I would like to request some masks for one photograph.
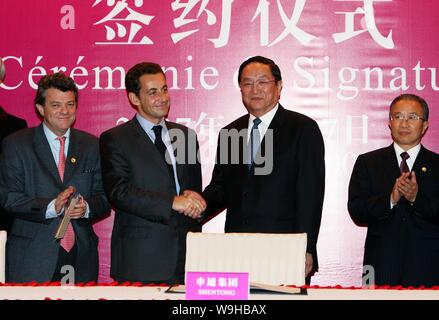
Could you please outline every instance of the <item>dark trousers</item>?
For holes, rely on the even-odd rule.
[[[185,263],[185,250],[179,250],[178,255],[176,269],[173,275],[168,279],[160,280],[156,280],[152,279],[147,281],[133,281],[135,282],[139,282],[145,285],[155,284],[157,285],[161,284],[170,285],[184,284],[185,280],[185,269],[184,271]],[[134,282],[129,280],[121,278],[122,277],[113,276],[114,280],[120,283],[129,282]]]
[[[12,226],[13,220],[13,218],[0,208],[0,230],[4,230],[5,231],[9,234]]]
[[[75,269],[75,264],[77,252],[77,244],[75,243],[72,249],[68,252],[62,247],[60,246],[57,264],[54,274],[52,278],[52,281],[56,282],[61,281],[62,277],[66,275],[66,271],[62,272],[62,267],[66,265],[70,265],[71,266]]]

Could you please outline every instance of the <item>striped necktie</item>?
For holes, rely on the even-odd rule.
[[[62,136],[63,137],[57,137],[57,141],[58,139],[60,143],[60,148],[58,160],[58,172],[62,182],[64,178],[64,177],[66,157],[65,156],[65,143],[66,137]],[[71,222],[69,222],[66,232],[63,238],[61,239],[60,244],[68,253],[73,247],[75,242],[75,235]]]

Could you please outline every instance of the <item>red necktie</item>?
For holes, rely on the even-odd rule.
[[[62,136],[64,137],[57,137],[57,140],[61,141],[60,142],[60,148],[58,162],[58,170],[61,180],[63,180],[64,176],[66,158],[65,155],[65,143],[66,137]],[[73,228],[71,223],[69,223],[66,232],[64,236],[61,240],[60,245],[68,252],[71,250],[74,245],[75,240],[75,236]]]

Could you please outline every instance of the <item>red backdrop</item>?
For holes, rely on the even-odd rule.
[[[439,43],[436,39],[439,4],[436,0],[411,1],[407,0],[207,0],[181,1],[115,0],[27,1],[1,0],[0,5],[0,53],[7,69],[5,82],[0,87],[0,103],[8,112],[25,118],[31,126],[39,124],[33,105],[35,85],[43,74],[62,69],[74,78],[81,89],[76,127],[97,135],[134,115],[134,111],[128,104],[123,82],[125,72],[139,61],[155,61],[165,68],[171,90],[172,104],[169,118],[195,128],[201,143],[204,186],[209,182],[213,165],[218,129],[245,113],[236,84],[236,71],[242,61],[251,55],[265,55],[275,60],[283,71],[284,83],[281,102],[286,108],[304,113],[318,121],[325,139],[327,176],[324,209],[318,245],[321,268],[312,283],[320,285],[360,285],[365,229],[354,226],[346,210],[347,186],[354,161],[358,154],[390,144],[391,140],[387,126],[388,104],[395,96],[405,91],[422,95],[431,104],[430,128],[423,142],[430,149],[439,151],[438,132],[438,104],[436,67],[439,61]],[[100,238],[100,281],[109,282],[109,243],[112,225],[112,216],[94,226]],[[203,227],[205,232],[223,232],[223,213]]]

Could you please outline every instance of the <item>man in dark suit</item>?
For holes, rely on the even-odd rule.
[[[14,133],[4,140],[0,174],[0,202],[7,212],[14,217],[14,222],[7,241],[6,272],[6,281],[19,283],[35,281],[39,282],[63,280],[63,275],[68,276],[68,282],[81,282],[96,281],[98,276],[98,240],[92,228],[92,219],[102,216],[110,212],[110,207],[105,197],[101,179],[98,139],[90,134],[71,128],[75,120],[78,100],[78,90],[72,79],[60,73],[44,76],[39,82],[35,100],[36,108],[44,120],[39,126]],[[71,221],[68,226],[66,234],[60,242],[55,239],[55,234],[64,213],[70,214]],[[83,197],[73,209],[67,212],[66,206],[68,201],[76,191]]]
[[[411,94],[404,94],[395,98],[391,103],[389,115],[389,126],[394,144],[359,156],[354,167],[349,186],[348,208],[353,221],[358,225],[368,227],[364,255],[364,271],[370,278],[374,269],[375,284],[379,285],[428,286],[439,285],[439,155],[421,146],[421,140],[428,128],[428,106],[424,98]]]
[[[5,137],[17,131],[22,129],[27,128],[27,122],[22,119],[9,114],[0,106],[0,156],[2,151],[1,146],[2,142]],[[9,233],[12,223],[12,217],[5,213],[0,206],[0,230],[4,230]]]
[[[137,109],[137,113],[131,121],[107,131],[101,135],[100,142],[104,187],[110,201],[116,211],[112,235],[111,254],[111,277],[120,282],[165,283],[172,284],[184,282],[184,274],[186,243],[186,235],[188,231],[201,231],[201,224],[197,220],[205,207],[205,202],[185,196],[184,192],[188,189],[201,192],[201,167],[197,157],[198,145],[195,133],[186,127],[164,120],[170,108],[170,99],[165,75],[160,66],[154,63],[144,62],[133,66],[126,75],[125,83],[130,103]]]
[[[279,103],[282,87],[282,79],[279,67],[270,59],[256,55],[242,63],[239,69],[238,80],[240,86],[243,103],[249,113],[236,120],[220,131],[217,153],[217,162],[214,168],[211,182],[202,193],[208,205],[205,215],[207,219],[214,214],[227,209],[225,232],[290,233],[307,233],[306,275],[308,276],[317,269],[317,254],[316,245],[320,225],[325,184],[324,147],[323,139],[316,122],[302,114],[286,110]]]

